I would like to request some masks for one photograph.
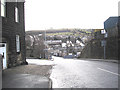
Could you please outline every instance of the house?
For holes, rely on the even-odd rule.
[[[119,33],[118,35],[119,27],[119,17],[115,16],[117,17],[109,17],[104,23],[104,29],[105,29],[107,33],[106,42],[106,57],[108,57],[112,59],[118,59],[118,45],[119,47],[118,42],[119,39],[118,38]]]
[[[106,31],[108,35],[107,34],[108,38],[118,37],[118,17],[109,17],[104,23],[104,28]]]
[[[9,0],[8,1],[2,0],[1,1],[1,6],[0,10],[1,8],[0,24],[1,24],[0,29],[0,36],[2,36],[2,39],[0,41],[0,54],[4,55],[3,56],[3,69],[5,69],[11,67],[18,66],[16,65],[26,64],[26,57],[25,53],[26,55],[25,46],[26,48],[25,43],[25,33],[24,16],[24,2],[26,1],[22,0],[21,1],[20,3],[19,0],[15,0],[14,2],[9,2]]]
[[[94,38],[97,39],[103,39],[104,37],[103,33],[102,35],[101,32],[103,30],[105,29],[94,29]]]

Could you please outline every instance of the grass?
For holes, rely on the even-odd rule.
[[[61,35],[73,35],[73,33],[71,32],[61,32],[59,33],[47,33],[48,36]]]
[[[47,33],[48,37],[49,36],[61,35],[72,36],[79,36],[85,34],[83,35],[87,34],[91,34],[91,31],[85,30],[86,29],[81,29],[79,30],[71,30],[71,32],[63,32],[51,33]],[[72,32],[76,31],[75,32],[75,33]],[[82,32],[79,32],[80,31]]]

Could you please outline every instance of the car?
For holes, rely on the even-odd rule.
[[[62,58],[69,58],[70,59],[75,57],[72,55],[67,55]]]

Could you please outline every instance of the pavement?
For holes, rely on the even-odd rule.
[[[113,62],[113,63],[118,63],[119,61],[118,60],[112,60],[112,59],[91,59],[91,58],[80,58],[79,60],[89,60],[89,61],[102,61],[102,62]],[[78,60],[78,59],[77,60]]]
[[[51,85],[49,78],[37,75],[23,74],[18,74],[4,75],[3,73],[3,81],[4,79],[3,84],[3,88],[51,88],[50,85],[51,87],[50,83]]]
[[[33,88],[52,88],[52,82],[50,78],[49,79],[52,67],[51,65],[36,65],[30,64],[28,65],[23,65],[7,69],[3,71],[3,73],[2,77],[3,75],[2,79],[3,77],[2,82],[2,87],[3,89],[8,88],[30,88],[28,89]]]

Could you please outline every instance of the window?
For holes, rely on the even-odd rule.
[[[20,52],[20,40],[19,35],[16,35],[16,48],[17,52]]]
[[[1,0],[1,16],[4,17],[5,17],[5,8],[6,4],[5,6],[5,0]]]
[[[18,9],[19,8],[15,7],[15,22],[19,22],[19,16]]]

